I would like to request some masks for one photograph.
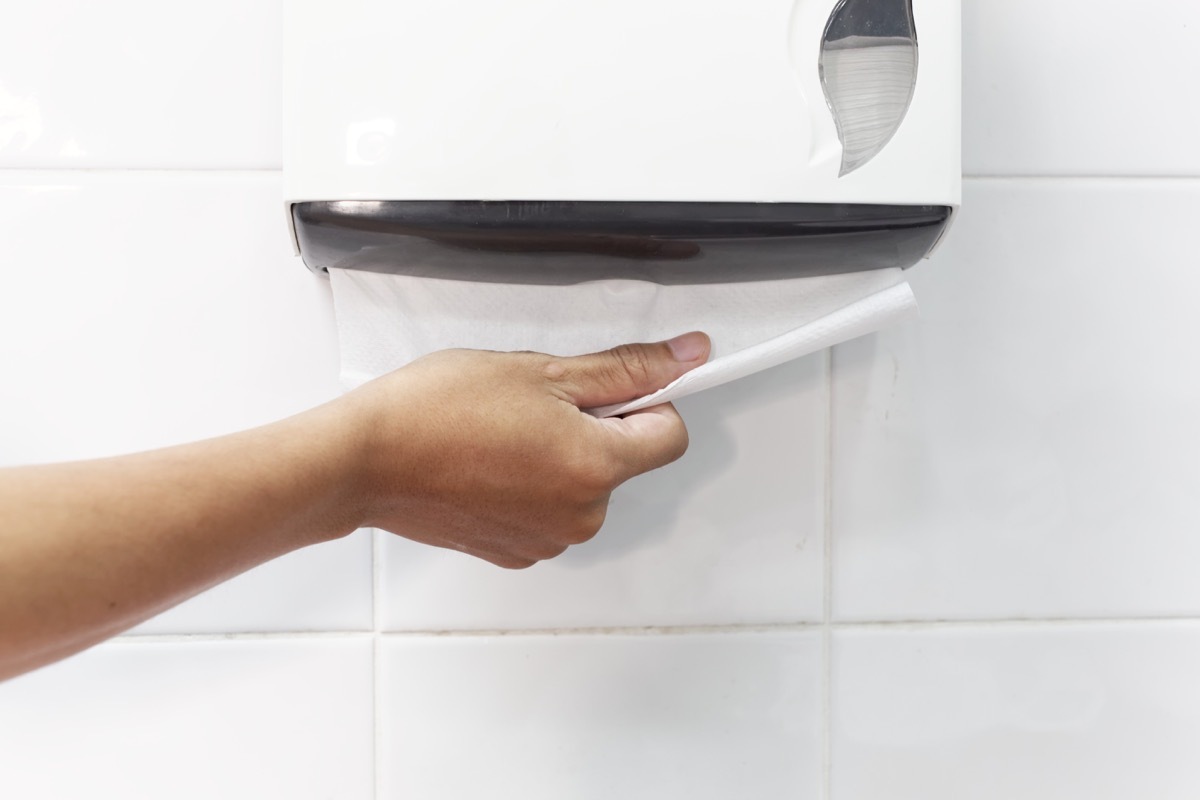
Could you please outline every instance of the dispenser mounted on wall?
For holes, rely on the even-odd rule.
[[[910,266],[931,252],[960,202],[960,0],[609,0],[604,3],[565,3],[560,0],[342,0],[291,0],[285,6],[285,197],[296,250],[314,272],[338,267],[466,279],[571,283],[609,277],[639,278],[665,283],[724,282]]]

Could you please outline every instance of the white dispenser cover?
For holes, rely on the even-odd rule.
[[[823,36],[840,0],[606,0],[600,3],[553,0],[289,0],[285,5],[284,190],[288,203],[313,200],[565,200],[859,203],[957,206],[960,202],[960,0],[911,0],[919,53],[918,77],[903,122],[877,156],[841,177],[843,150],[821,79]]]

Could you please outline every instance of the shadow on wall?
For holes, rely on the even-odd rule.
[[[756,464],[744,460],[739,465],[739,434],[734,431],[734,422],[740,418],[751,418],[791,399],[800,412],[799,395],[821,391],[820,370],[802,369],[802,381],[797,382],[797,363],[780,366],[732,383],[681,400],[676,404],[688,427],[690,438],[689,450],[679,462],[635,479],[614,492],[603,532],[587,544],[572,548],[554,561],[556,565],[567,568],[587,568],[601,563],[623,559],[636,550],[669,537],[678,526],[677,518],[682,507],[734,469],[754,469]],[[799,442],[798,447],[824,447],[824,442]],[[744,485],[747,476],[741,476],[736,482]],[[807,359],[823,358],[819,353]]]

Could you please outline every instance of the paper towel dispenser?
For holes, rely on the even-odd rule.
[[[284,195],[296,250],[314,272],[336,267],[464,279],[570,283],[612,277],[642,278],[662,283],[723,282],[910,266],[928,254],[942,236],[960,200],[960,0],[608,0],[604,3],[565,3],[560,0],[342,0],[291,0],[285,6]]]

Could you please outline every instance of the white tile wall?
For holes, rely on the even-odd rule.
[[[278,174],[0,172],[0,374],[6,375],[0,438],[0,465],[106,456],[223,434],[281,418],[337,396],[337,352],[328,286],[293,258],[286,238]],[[371,627],[371,543],[366,533],[283,558],[220,587],[144,625],[142,632],[199,632],[295,630],[365,630]]]
[[[521,572],[503,571],[454,551],[435,550],[390,536],[385,539],[382,625],[389,630],[429,630],[784,623],[821,620],[824,541],[825,357],[815,356],[679,402],[678,406],[693,434],[690,450],[680,462],[621,487],[614,495],[602,534],[555,560]]]
[[[969,181],[962,220],[941,253],[913,276],[925,319],[836,350],[831,369],[816,358],[681,403],[694,439],[688,460],[620,490],[602,537],[553,564],[509,574],[383,537],[373,576],[369,534],[281,559],[194,600],[122,640],[0,687],[0,797],[573,797],[1074,798],[1195,796],[1200,597],[1193,585],[1200,443],[1194,229],[1200,193],[1200,131],[1200,12],[1193,2],[964,2],[964,149],[967,174],[1023,178]],[[279,199],[280,3],[220,0],[200,6],[56,0],[6,8],[0,32],[0,417],[0,464],[98,456],[222,433],[298,411],[335,394],[336,353],[327,287],[289,256]],[[511,630],[503,636],[464,635],[464,629]],[[966,626],[948,619],[1017,620]],[[527,631],[588,628],[550,636]]]
[[[1113,0],[963,0],[964,48],[964,169],[968,175],[1111,175],[1200,176],[1200,103],[1196,102],[1195,81],[1200,72],[1200,4],[1186,0],[1142,0],[1132,3]]]
[[[137,173],[0,171],[0,326],[0,368],[5,376],[5,416],[22,424],[0,427],[0,458],[5,463],[93,457],[172,444],[250,427],[298,412],[337,395],[337,347],[328,282],[314,276],[290,253],[278,173]]]
[[[1200,795],[1200,761],[1195,756],[1200,730],[1200,623],[1067,626],[1048,628],[953,628],[938,630],[852,631],[835,634],[833,655],[832,800],[878,800],[1055,798],[1182,800]]]
[[[141,0],[90,3],[83,0],[41,0],[6,4],[0,34],[0,167],[137,168],[279,168],[281,161],[281,3],[276,0],[217,0],[187,5]]]
[[[774,798],[815,796],[820,787],[820,640],[816,634],[741,633],[708,635],[452,637],[398,637],[384,641],[379,704],[383,727],[379,752],[382,768],[381,798],[446,798],[493,797],[532,800],[639,798]]]
[[[106,644],[61,663],[0,685],[0,796],[25,800],[61,800],[65,798],[295,798],[359,800],[370,795],[373,780],[371,640],[359,639],[119,642]]]
[[[833,463],[834,609],[838,619],[914,619],[1163,615],[1199,615],[1200,509],[1195,490],[1200,468],[1200,374],[1196,370],[1200,323],[1194,307],[1200,292],[1200,259],[1192,244],[1200,212],[1200,181],[1073,181],[974,181],[967,186],[961,223],[944,249],[913,278],[923,319],[835,350]]]

